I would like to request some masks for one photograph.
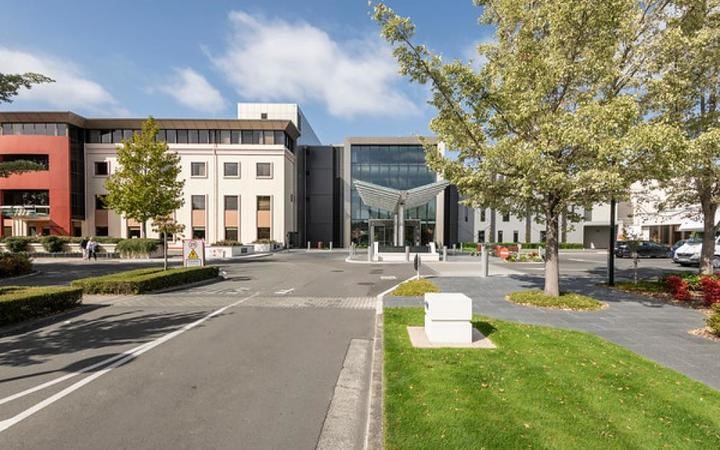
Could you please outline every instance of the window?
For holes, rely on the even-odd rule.
[[[588,222],[591,221],[592,221],[592,208],[589,208],[584,210],[584,221]]]
[[[259,130],[253,130],[252,133],[252,143],[255,144],[263,144],[263,139],[262,141],[263,133],[263,132]]]
[[[483,230],[479,231],[478,232],[478,242],[483,243],[485,242],[485,231]]]
[[[173,129],[170,129],[166,130],[166,141],[168,144],[172,144],[177,143],[177,130]]]
[[[237,211],[238,209],[238,197],[236,196],[224,196],[224,208],[227,212],[228,210]]]
[[[232,241],[238,241],[238,231],[237,227],[226,227],[225,230],[225,240]]]
[[[469,208],[466,206],[464,206],[464,221],[467,222],[468,222],[468,214]]]
[[[198,133],[198,142],[201,144],[207,144],[211,142],[210,134],[210,130],[199,130]]]
[[[268,118],[268,114],[266,113],[261,113],[261,119],[266,119]]]
[[[96,226],[95,229],[95,236],[108,236],[109,234],[109,230],[107,226]]]
[[[106,195],[96,195],[95,200],[95,209],[98,210],[105,210],[107,209],[105,199],[106,199]]]
[[[232,130],[231,133],[231,143],[234,144],[240,144],[241,142],[241,132],[238,130]]]
[[[203,227],[193,227],[192,230],[192,238],[195,239],[205,239],[205,228]]]
[[[128,238],[140,238],[141,234],[141,231],[139,226],[134,226],[132,227],[128,227]]]
[[[503,241],[503,232],[501,229],[499,232],[498,230],[497,237],[498,237],[497,242],[502,243]]]
[[[225,144],[230,144],[231,142],[231,135],[230,130],[221,130],[220,133],[220,142],[218,143]]]
[[[205,195],[192,195],[191,198],[191,206],[192,210],[205,210]]]
[[[286,145],[286,143],[285,136],[283,131],[275,131],[274,134],[274,143],[277,145]]]
[[[180,144],[187,144],[188,142],[188,130],[177,130],[177,143]]]
[[[173,233],[166,233],[166,236],[165,239],[169,242],[174,241],[174,237]],[[163,239],[163,234],[165,234],[165,233],[160,233],[160,239]]]
[[[502,219],[503,222],[509,222],[510,220],[510,214],[503,214]]]
[[[108,162],[104,161],[96,161],[94,164],[94,172],[95,176],[107,176],[109,173],[109,166]]]
[[[188,143],[193,144],[197,144],[199,139],[198,134],[198,130],[188,130]]]
[[[265,239],[270,239],[270,228],[268,227],[258,227],[257,230],[257,238],[258,240]]]
[[[207,176],[206,167],[206,163],[204,162],[191,162],[191,176],[194,177],[205,177]]]
[[[271,202],[270,200],[270,196],[258,196],[257,199],[257,210],[260,211],[270,211]]]
[[[242,136],[242,143],[245,144],[252,144],[253,133],[249,130],[244,130],[241,132]]]
[[[519,242],[519,233],[516,229],[514,232],[513,230],[513,242],[515,243]]]
[[[271,196],[257,196],[257,239],[270,239],[270,225],[272,220],[271,215]]]
[[[546,240],[546,232],[547,231],[544,230],[540,231],[540,240],[541,242],[545,242]]]
[[[227,162],[223,163],[224,177],[238,177],[240,176],[239,169],[239,163],[235,162]]]
[[[485,222],[486,220],[486,210],[483,208],[480,212],[480,220],[481,222]]]
[[[256,166],[256,174],[257,178],[272,178],[272,163],[257,163]]]
[[[264,137],[263,142],[266,145],[271,145],[275,143],[274,140],[274,132],[272,131],[264,131],[263,134]]]

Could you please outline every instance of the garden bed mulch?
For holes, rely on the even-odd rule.
[[[598,285],[603,286],[615,291],[631,294],[636,294],[662,303],[675,305],[705,311],[709,311],[709,308],[705,304],[703,298],[703,293],[690,291],[691,299],[686,301],[677,300],[669,292],[658,292],[627,289],[617,286],[608,286],[604,283]]]
[[[702,327],[704,328],[699,328],[688,331],[689,334],[701,337],[716,342],[720,342],[720,336],[716,335],[711,332],[709,327]]]

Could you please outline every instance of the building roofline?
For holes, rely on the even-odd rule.
[[[146,118],[86,118],[68,111],[63,112],[41,111],[20,111],[16,112],[4,111],[0,113],[0,122],[19,123],[66,123],[88,129],[110,129],[115,128],[140,129]],[[300,134],[294,124],[289,120],[221,119],[181,118],[155,118],[159,128],[176,129],[218,129],[223,130],[228,129],[282,130],[289,134],[293,139],[297,138]]]
[[[368,136],[355,136],[345,138],[345,143],[351,145],[417,145],[422,143],[421,139],[425,140],[427,143],[434,144],[438,144],[438,139],[433,136],[374,136],[376,137]]]

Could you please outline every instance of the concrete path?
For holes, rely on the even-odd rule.
[[[542,288],[543,279],[529,275],[511,275],[505,277],[481,278],[459,277],[442,277],[434,280],[444,292],[461,292],[473,298],[473,313],[501,319],[526,323],[561,327],[591,332],[634,351],[665,366],[676,370],[720,390],[720,343],[688,334],[689,330],[704,326],[704,315],[699,311],[680,306],[653,301],[646,298],[613,291],[596,284],[599,280],[588,278],[566,279],[562,284],[561,289],[585,293],[608,303],[610,307],[601,311],[583,312],[559,311],[529,307],[514,304],[503,299],[507,293],[523,289]],[[386,298],[384,306],[421,305],[421,300]]]

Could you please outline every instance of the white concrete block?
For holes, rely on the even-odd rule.
[[[472,344],[472,327],[470,321],[445,321],[431,320],[426,315],[425,322],[425,331],[429,341],[433,344]]]
[[[424,295],[426,316],[433,320],[462,320],[469,321],[472,317],[472,302],[470,298],[461,293],[428,293]]]

